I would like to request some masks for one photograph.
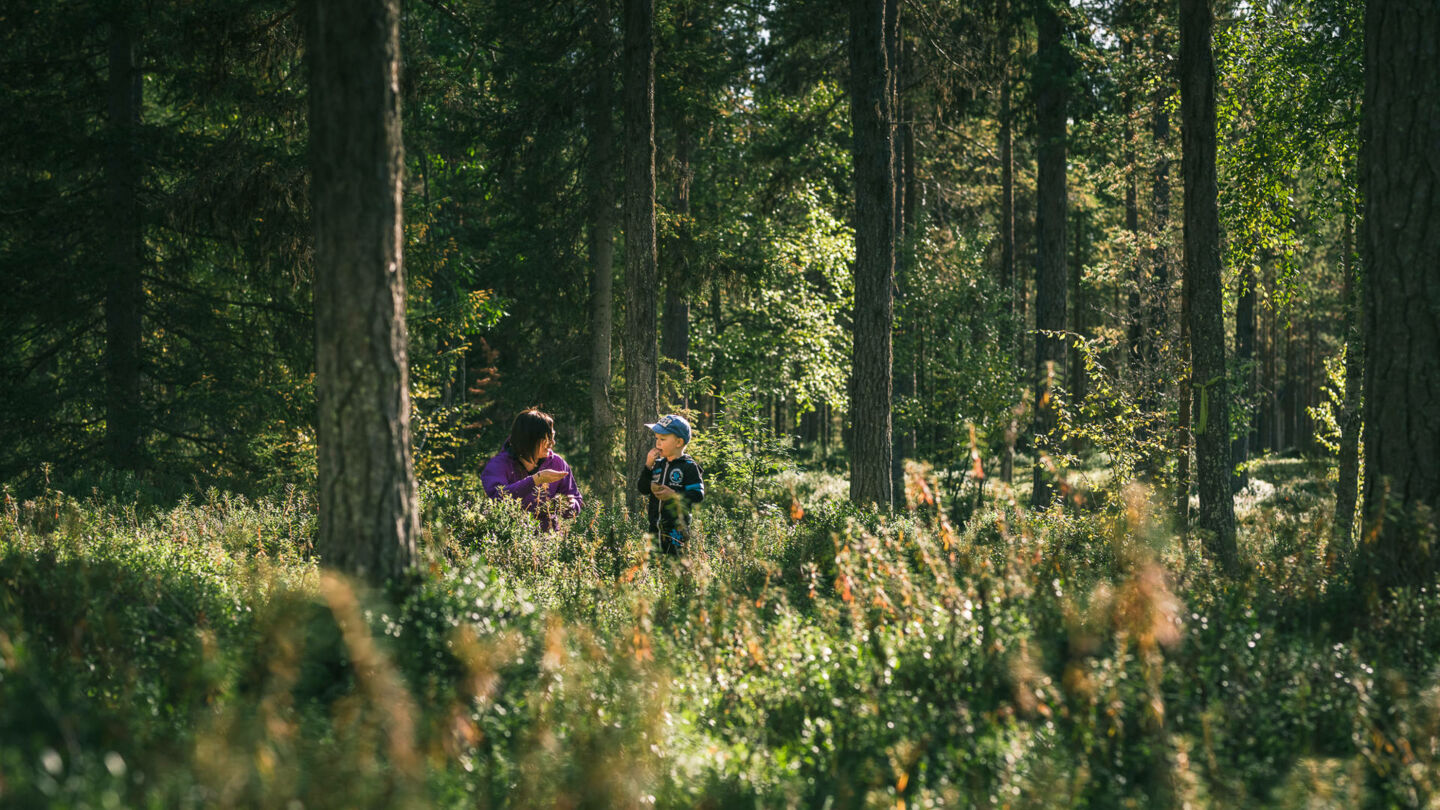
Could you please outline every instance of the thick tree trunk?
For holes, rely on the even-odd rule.
[[[1051,504],[1054,482],[1040,456],[1056,447],[1053,433],[1057,424],[1057,412],[1051,390],[1052,383],[1065,380],[1065,340],[1042,333],[1064,331],[1067,305],[1066,241],[1066,121],[1069,86],[1069,58],[1062,41],[1062,22],[1049,0],[1042,0],[1036,8],[1037,50],[1033,80],[1036,103],[1037,161],[1037,207],[1036,324],[1037,334],[1034,371],[1035,418],[1033,427],[1035,452],[1032,505],[1041,509]]]
[[[626,314],[624,354],[626,386],[626,461],[638,470],[653,442],[653,434],[644,425],[658,418],[657,331],[657,293],[656,198],[654,118],[654,0],[624,0],[624,70]],[[632,494],[632,501],[638,506],[638,498]]]
[[[1184,246],[1186,276],[1190,282],[1190,313],[1193,398],[1196,415],[1193,428],[1200,506],[1198,520],[1208,552],[1232,575],[1239,569],[1230,478],[1229,403],[1226,375],[1216,165],[1214,67],[1211,46],[1212,13],[1209,0],[1180,0],[1180,57],[1183,165],[1185,193]]]
[[[1365,7],[1365,95],[1362,109],[1361,196],[1365,201],[1362,247],[1364,264],[1366,374],[1365,381],[1365,488],[1363,508],[1368,580],[1377,588],[1432,584],[1437,566],[1436,522],[1440,512],[1440,283],[1440,226],[1440,166],[1435,153],[1440,140],[1440,83],[1433,79],[1435,65],[1440,64],[1440,6],[1432,0],[1372,0]]]
[[[108,241],[105,295],[106,337],[106,441],[110,463],[119,470],[139,471],[143,462],[143,437],[140,377],[140,352],[144,302],[142,282],[143,247],[142,224],[139,200],[140,164],[137,142],[141,117],[142,75],[137,63],[135,35],[122,10],[111,19],[108,78],[108,136],[106,166],[106,232]]]
[[[315,246],[316,381],[320,528],[317,547],[325,564],[376,585],[401,577],[414,566],[419,531],[410,439],[402,216],[403,154],[399,100],[399,0],[315,0],[310,31],[310,117]]]
[[[892,465],[892,346],[895,222],[890,99],[885,40],[886,0],[851,0],[849,52],[851,74],[850,97],[854,137],[853,156],[855,171],[855,297],[853,326],[852,427],[849,443],[851,458],[850,498],[857,503],[871,503],[887,509],[893,502]]]
[[[615,420],[611,397],[613,316],[614,232],[616,221],[615,186],[612,173],[614,160],[613,89],[614,48],[609,0],[597,0],[590,28],[591,45],[596,68],[593,78],[587,128],[591,134],[588,174],[590,198],[589,254],[592,267],[591,312],[592,353],[590,374],[592,429],[590,455],[594,489],[604,501],[610,502],[621,487],[614,460]]]
[[[1353,244],[1354,216],[1348,209],[1344,215],[1342,253],[1345,365],[1345,387],[1338,422],[1341,431],[1335,513],[1335,549],[1342,555],[1347,555],[1352,547],[1355,513],[1358,497],[1360,436],[1362,427],[1361,407],[1364,369],[1364,344],[1360,329],[1360,314],[1363,298]]]

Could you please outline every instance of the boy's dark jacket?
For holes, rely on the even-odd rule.
[[[683,535],[690,523],[690,507],[704,499],[705,494],[702,469],[697,461],[686,453],[672,461],[659,456],[653,466],[643,469],[637,481],[637,491],[648,496],[648,511],[650,530],[664,537],[671,537],[674,531],[682,535],[673,539],[683,542]],[[651,483],[667,485],[681,495],[681,499],[669,501],[664,504],[650,492]]]

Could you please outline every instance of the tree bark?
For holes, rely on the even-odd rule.
[[[143,249],[142,221],[139,201],[140,161],[137,142],[141,118],[142,74],[137,63],[136,37],[124,11],[117,11],[111,19],[108,78],[108,134],[106,166],[107,207],[105,232],[108,240],[105,295],[106,339],[106,444],[111,465],[120,470],[139,471],[143,462],[143,438],[140,374],[140,357],[144,297],[142,283]]]
[[[852,501],[888,509],[893,502],[892,463],[892,351],[895,218],[890,98],[885,38],[886,0],[851,0],[849,50],[851,75],[850,96],[854,137],[853,154],[855,173],[855,296],[853,324],[852,428],[850,436],[851,469],[850,494]]]
[[[1362,241],[1365,301],[1364,342],[1366,347],[1364,541],[1367,545],[1365,577],[1380,593],[1393,586],[1433,585],[1437,565],[1436,520],[1440,510],[1440,284],[1436,284],[1440,260],[1440,164],[1435,155],[1440,139],[1440,84],[1433,80],[1434,66],[1440,63],[1440,6],[1432,0],[1372,0],[1365,7],[1365,95],[1362,109],[1361,194],[1366,206]]]
[[[615,420],[611,397],[613,316],[614,234],[616,219],[615,187],[612,170],[614,153],[613,89],[614,48],[609,0],[597,0],[590,28],[591,45],[596,65],[587,128],[591,134],[588,171],[591,215],[589,238],[589,253],[592,266],[591,315],[592,349],[590,378],[592,426],[590,453],[594,489],[604,501],[610,502],[621,487],[614,460]]]
[[[1016,249],[1013,138],[1010,70],[1009,66],[1010,46],[1007,8],[1002,11],[1002,26],[1001,53],[1005,61],[1002,71],[1000,92],[999,147],[1001,166],[1001,256],[1000,277],[1002,290],[1008,295],[1008,321],[1005,332],[1006,342],[1014,362],[1019,362],[1020,354],[1019,337],[1022,331],[1017,288],[1019,281],[1016,265]],[[1013,485],[1015,448],[1019,427],[1016,412],[1012,409],[1006,431],[1000,466],[1000,477],[1005,486]]]
[[[1297,381],[1297,369],[1299,364],[1294,333],[1294,313],[1288,311],[1286,321],[1282,334],[1284,367],[1278,398],[1279,414],[1277,440],[1281,451],[1292,450],[1296,447],[1295,440],[1298,421],[1296,417]]]
[[[1277,431],[1277,392],[1279,387],[1278,372],[1278,339],[1277,324],[1278,316],[1273,306],[1262,310],[1262,387],[1263,393],[1260,411],[1258,446],[1272,452],[1278,452]],[[1272,268],[1262,267],[1263,282],[1269,300],[1274,301],[1275,281]]]
[[[1239,569],[1230,478],[1229,403],[1226,377],[1216,163],[1214,68],[1211,46],[1212,12],[1209,0],[1180,0],[1180,48],[1183,167],[1185,194],[1184,246],[1186,276],[1189,281],[1193,406],[1197,415],[1193,426],[1200,505],[1198,520],[1208,552],[1233,576]]]
[[[1144,288],[1144,261],[1140,250],[1139,213],[1139,169],[1135,147],[1134,106],[1131,89],[1124,91],[1124,118],[1123,133],[1126,181],[1124,206],[1125,228],[1136,248],[1129,265],[1129,280],[1126,303],[1128,364],[1132,378],[1139,380],[1148,353],[1144,343],[1147,331],[1142,306],[1142,292]],[[1128,38],[1123,45],[1123,52],[1127,62],[1133,55],[1133,46]]]
[[[1192,483],[1191,466],[1192,444],[1192,393],[1194,376],[1190,318],[1192,293],[1190,274],[1182,272],[1178,349],[1183,367],[1177,383],[1176,444],[1177,459],[1175,492],[1176,500],[1176,516],[1183,532],[1188,532],[1191,518],[1189,497]]]
[[[1050,0],[1042,0],[1036,7],[1037,51],[1033,80],[1036,103],[1037,159],[1037,205],[1036,326],[1037,332],[1034,371],[1035,416],[1033,430],[1036,457],[1033,478],[1032,505],[1041,509],[1051,504],[1054,482],[1041,457],[1047,448],[1056,449],[1054,434],[1057,423],[1057,413],[1051,389],[1053,381],[1065,379],[1065,341],[1059,337],[1048,336],[1042,333],[1064,331],[1067,305],[1066,244],[1066,121],[1069,86],[1069,57],[1062,40],[1062,23]]]
[[[1256,400],[1257,384],[1255,365],[1256,323],[1259,279],[1252,273],[1243,271],[1239,280],[1241,286],[1237,301],[1235,333],[1235,345],[1236,365],[1244,384],[1243,401],[1251,408]],[[1243,470],[1250,456],[1254,433],[1254,418],[1247,417],[1243,427],[1232,441],[1231,469],[1235,471],[1231,476],[1232,492],[1237,492],[1248,483],[1248,474]]]
[[[712,419],[718,418],[724,389],[724,379],[725,369],[723,352],[717,351],[713,353],[710,375],[709,413]],[[719,278],[712,278],[709,288],[709,304],[710,318],[713,324],[713,339],[718,347],[723,336],[724,326],[723,310]]]
[[[1145,412],[1154,413],[1160,409],[1160,397],[1165,383],[1160,375],[1161,348],[1170,332],[1171,253],[1168,249],[1171,199],[1170,164],[1167,152],[1170,144],[1170,120],[1168,105],[1172,90],[1170,76],[1162,76],[1155,84],[1151,100],[1151,134],[1156,155],[1150,182],[1150,201],[1151,223],[1148,230],[1151,246],[1145,253],[1150,278],[1141,299],[1143,334],[1140,340],[1145,352],[1143,365],[1149,371],[1141,401]],[[1152,47],[1157,57],[1166,51],[1164,34],[1158,29],[1152,35]],[[1147,465],[1147,471],[1158,478],[1163,464],[1162,459],[1154,458]],[[1188,486],[1188,442],[1183,457],[1187,468],[1183,477]],[[1179,512],[1183,517],[1188,510],[1188,490],[1181,501],[1187,506]],[[1188,409],[1188,400],[1183,397],[1176,401]],[[1188,363],[1188,351],[1182,347],[1183,362]],[[1188,431],[1188,416],[1184,428]]]
[[[903,312],[909,281],[908,266],[911,247],[908,241],[909,173],[913,167],[907,148],[913,144],[910,129],[905,121],[900,80],[905,61],[901,56],[907,53],[900,28],[900,0],[886,0],[886,47],[890,93],[894,211],[894,237],[895,310]],[[892,414],[903,411],[902,407],[915,394],[914,335],[907,327],[896,327],[893,334],[892,369],[893,391]],[[891,486],[896,508],[905,508],[904,459],[914,455],[914,428],[907,422],[892,425]]]
[[[1316,319],[1311,315],[1306,316],[1305,376],[1298,416],[1301,421],[1302,431],[1299,435],[1303,436],[1302,456],[1313,456],[1318,448],[1314,420],[1311,415],[1313,409],[1318,405],[1323,366],[1320,362]]]
[[[1072,261],[1069,266],[1071,311],[1070,330],[1080,339],[1086,339],[1088,326],[1087,309],[1089,302],[1084,289],[1083,276],[1083,267],[1087,257],[1088,245],[1086,240],[1089,214],[1085,208],[1078,208],[1074,216]],[[1081,348],[1073,342],[1067,341],[1069,345],[1068,351],[1069,395],[1072,402],[1081,403],[1087,395],[1087,380]]]
[[[377,586],[406,574],[415,565],[418,523],[410,438],[402,215],[403,154],[399,97],[399,0],[315,0],[310,29],[310,113],[316,267],[315,272],[316,375],[320,528],[317,547],[324,563]]]
[[[678,233],[667,258],[667,274],[661,332],[661,354],[670,364],[669,373],[683,375],[688,365],[690,307],[688,297],[691,251],[691,187],[693,176],[691,161],[692,146],[689,125],[683,118],[677,124],[675,162],[676,171],[674,204],[679,223]],[[682,386],[680,407],[688,407],[688,402]]]
[[[653,434],[644,425],[658,418],[657,331],[657,294],[656,197],[654,118],[654,0],[624,0],[624,65],[626,324],[624,349],[626,389],[626,460],[638,470],[653,442]],[[632,505],[639,505],[638,496],[631,494]]]

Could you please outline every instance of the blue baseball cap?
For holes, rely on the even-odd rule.
[[[647,423],[646,427],[658,434],[669,434],[678,436],[688,444],[691,440],[692,430],[687,420],[681,416],[674,414],[668,414],[655,423]]]

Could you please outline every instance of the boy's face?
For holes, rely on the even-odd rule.
[[[655,446],[665,458],[672,460],[679,457],[682,453],[686,443],[679,437],[675,435],[666,433],[667,434],[655,433]]]

